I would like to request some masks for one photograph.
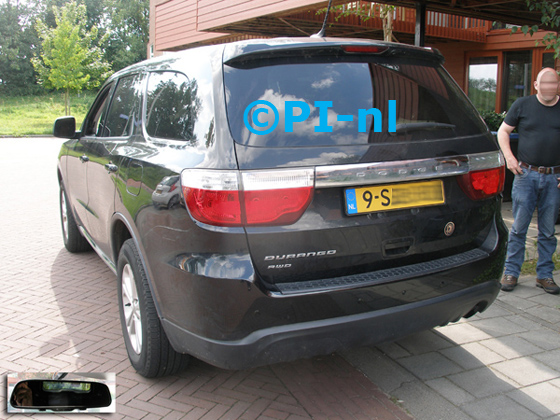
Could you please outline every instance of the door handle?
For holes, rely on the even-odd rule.
[[[89,157],[87,155],[83,155],[78,159],[84,163],[89,161]]]
[[[118,171],[118,166],[112,163],[108,163],[104,165],[106,169],[109,173],[114,173]]]

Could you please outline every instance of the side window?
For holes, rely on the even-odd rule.
[[[141,96],[138,84],[139,75],[131,75],[120,79],[114,93],[104,127],[103,137],[128,137],[133,133],[133,129],[140,121],[139,117],[140,111]]]
[[[189,80],[184,74],[173,72],[154,72],[149,75],[147,94],[146,115],[146,130],[150,136],[158,138],[196,142],[196,136],[193,131],[201,106],[201,100],[197,95],[198,87],[196,79]]]
[[[95,101],[88,115],[88,119],[85,121],[84,134],[90,136],[103,136],[103,124],[109,102],[110,95],[109,94],[112,88],[112,85],[108,85],[100,92]]]

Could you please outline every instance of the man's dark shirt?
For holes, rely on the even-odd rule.
[[[517,156],[517,160],[531,165],[551,167],[560,165],[560,100],[553,106],[546,106],[540,103],[535,94],[517,99],[513,104],[507,114],[504,122],[511,126],[517,127],[519,138]]]

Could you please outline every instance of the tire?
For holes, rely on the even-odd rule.
[[[72,253],[84,252],[90,250],[91,246],[81,233],[77,225],[69,204],[66,193],[62,184],[60,187],[60,210],[62,234],[65,248]]]
[[[117,264],[119,309],[122,329],[127,352],[132,365],[141,376],[148,377],[156,377],[173,374],[182,370],[188,365],[189,355],[177,353],[171,346],[159,319],[146,276],[137,248],[133,240],[129,239],[123,245],[120,251]]]

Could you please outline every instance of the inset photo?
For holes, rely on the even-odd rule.
[[[41,372],[25,372],[21,373],[8,373],[7,378],[7,413],[37,413],[41,412],[48,413],[116,413],[116,373],[71,373],[57,372],[53,373]]]

